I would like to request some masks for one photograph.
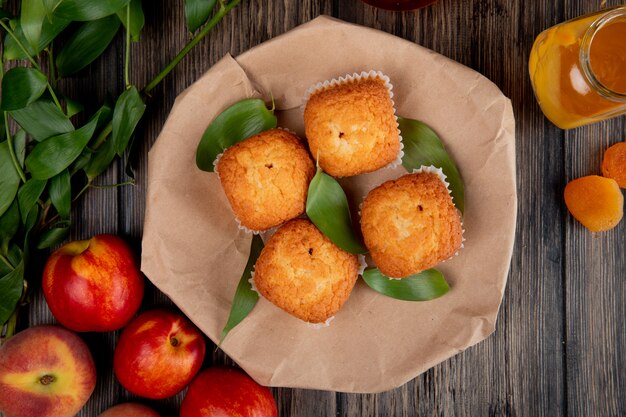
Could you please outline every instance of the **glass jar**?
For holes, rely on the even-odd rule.
[[[605,10],[559,24],[542,32],[535,41],[529,57],[529,69],[532,86],[540,106],[547,118],[560,128],[567,129],[606,119],[626,113],[626,5],[609,10]]]
[[[398,11],[413,10],[429,5],[436,2],[438,0],[371,0],[362,0],[366,3],[376,7],[388,10]]]

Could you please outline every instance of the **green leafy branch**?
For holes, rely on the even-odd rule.
[[[26,276],[30,273],[28,265],[34,249],[44,249],[58,244],[67,237],[71,226],[71,206],[93,183],[114,161],[128,153],[130,144],[145,111],[148,95],[176,66],[241,0],[185,0],[185,14],[189,31],[195,34],[167,66],[141,90],[132,83],[130,66],[132,42],[138,42],[145,22],[141,0],[22,0],[18,17],[0,7],[0,28],[5,31],[0,79],[2,85],[0,129],[0,324],[4,323],[0,337],[8,338],[14,333],[17,317],[17,308],[28,299]],[[92,117],[79,116],[87,122],[76,127],[73,117],[83,111],[83,106],[60,92],[57,87],[60,78],[72,75],[87,67],[104,53],[118,34],[122,26],[125,30],[124,73],[125,89],[114,102],[106,101]],[[65,44],[55,45],[56,38],[68,31]],[[133,183],[132,179],[118,185]]]

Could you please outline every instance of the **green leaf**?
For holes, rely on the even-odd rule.
[[[99,175],[107,169],[113,160],[116,154],[114,143],[111,139],[108,139],[91,157],[88,164],[85,169],[85,173],[89,179],[93,179]]]
[[[94,152],[87,145],[83,150],[79,156],[68,168],[72,172],[76,172],[80,170],[85,168],[90,161],[92,156]]]
[[[41,99],[33,102],[23,109],[16,110],[9,112],[12,118],[37,141],[42,141],[52,136],[73,131],[74,127],[68,118],[52,101]]]
[[[434,299],[446,294],[449,290],[449,286],[442,273],[435,269],[431,269],[400,279],[391,279],[384,275],[376,268],[367,268],[363,274],[363,278],[367,285],[377,292],[395,299],[410,301],[426,301]]]
[[[47,85],[47,77],[37,69],[25,67],[19,67],[11,69],[7,72],[2,80],[2,110],[15,110],[23,108],[39,98],[45,90]]]
[[[403,166],[410,172],[423,166],[434,166],[442,169],[450,185],[451,194],[455,205],[462,214],[464,211],[464,186],[459,172],[454,162],[446,150],[440,139],[434,131],[428,126],[420,121],[398,117],[400,128],[402,135],[404,147],[404,155],[402,159]]]
[[[10,241],[18,231],[20,223],[20,217],[17,199],[14,199],[12,204],[10,206],[0,218],[0,254],[7,256]]]
[[[93,117],[98,119],[98,123],[96,127],[96,131],[100,130],[112,120],[113,112],[113,104],[109,97],[107,97],[104,103],[101,107],[96,113]]]
[[[115,155],[115,150],[112,141],[109,139],[95,151],[86,148],[76,162],[74,166],[75,170],[84,169],[87,176],[91,179],[95,178],[109,166]],[[96,131],[101,129],[110,122],[113,114],[112,105],[107,99],[102,107],[98,111],[94,117],[98,117],[98,125]]]
[[[61,1],[62,0],[43,0],[44,6],[45,7],[49,17],[52,16],[53,13],[55,9]]]
[[[15,155],[19,163],[22,168],[24,167],[25,154],[26,148],[26,133],[23,129],[19,129],[13,137]]]
[[[77,130],[52,137],[36,145],[26,159],[26,166],[34,179],[48,179],[58,174],[66,168],[79,156],[93,134],[98,120],[97,118],[93,118],[88,124]]]
[[[54,10],[54,14],[68,20],[77,21],[93,21],[113,14],[127,5],[130,0],[61,0]]]
[[[200,27],[206,23],[210,14],[217,2],[217,0],[185,0],[184,7],[185,14],[188,30],[193,33]]]
[[[306,207],[306,211],[307,215],[320,231],[330,239],[335,244],[345,251],[355,254],[360,254],[367,253],[367,250],[357,237],[353,231],[351,217],[347,198],[340,184],[332,177],[326,174],[319,167],[316,174],[309,185]]]
[[[47,16],[47,12],[42,0],[22,0],[20,23],[25,37],[32,48],[35,49],[38,47],[41,36],[42,28],[43,23]]]
[[[69,226],[64,227],[52,228],[47,230],[41,234],[39,241],[36,246],[37,249],[43,249],[51,247],[56,245],[62,242],[68,235],[70,230]]]
[[[26,49],[28,54],[24,53],[12,36],[6,35],[5,39],[4,54],[4,59],[9,60],[26,59],[30,56],[35,56],[44,49],[68,26],[70,21],[56,17],[50,19],[46,18],[43,22],[38,47],[34,49],[27,40],[23,32],[21,25],[18,23],[14,30],[14,34]]]
[[[18,197],[19,208],[23,222],[25,223],[28,215],[30,211],[37,201],[43,192],[47,184],[47,180],[42,180],[30,179],[20,188],[17,195]]]
[[[54,206],[62,219],[66,219],[69,218],[71,206],[71,180],[69,172],[66,168],[59,174],[52,178],[50,183],[49,192],[50,198]]]
[[[35,233],[35,227],[40,221],[39,217],[41,213],[37,204],[31,210],[27,217],[24,227],[25,231],[24,236],[24,250],[23,257],[28,265],[30,261],[30,253],[32,246],[31,242],[33,233]]]
[[[219,114],[207,128],[201,139],[196,152],[196,163],[199,169],[210,172],[214,171],[213,163],[216,157],[229,147],[253,135],[276,127],[277,119],[273,110],[267,109],[265,102],[259,99],[246,99],[236,103]]]
[[[0,215],[4,214],[6,210],[10,207],[17,193],[20,182],[20,178],[13,164],[7,141],[0,143]]]
[[[252,289],[250,282],[252,270],[264,246],[263,242],[259,235],[254,235],[251,242],[251,247],[248,261],[240,280],[236,290],[231,309],[227,323],[223,329],[220,338],[220,345],[231,330],[239,324],[253,309],[259,298],[259,294]]]
[[[0,325],[5,323],[9,318],[13,312],[21,296],[23,290],[24,272],[24,261],[22,260],[15,269],[0,279]]]
[[[146,107],[136,87],[132,86],[123,93],[117,100],[113,114],[112,125],[112,135],[111,139],[114,145],[116,153],[121,156],[126,148],[131,137],[138,123],[142,117]]]
[[[23,258],[23,253],[19,246],[13,243],[11,244],[7,255],[7,259],[11,265],[11,268],[7,267],[7,270],[3,270],[1,275],[5,275],[17,267]]]
[[[65,76],[73,74],[81,70],[91,63],[102,54],[114,38],[120,26],[120,21],[115,15],[107,17],[82,24],[77,30],[59,53],[57,57],[57,64],[60,76]]]
[[[83,111],[84,107],[81,103],[66,96],[65,95],[64,99],[66,103],[67,112],[67,116],[68,118],[73,116]]]
[[[134,43],[139,41],[141,32],[145,23],[145,19],[142,7],[142,0],[132,0],[129,4],[130,8],[130,31],[131,38]],[[126,27],[126,7],[117,11],[116,13],[118,17],[122,24]],[[129,30],[127,27],[126,30]]]
[[[5,255],[7,262],[0,260],[0,277],[3,277],[13,271],[17,265],[18,265],[22,258],[21,252],[20,251],[16,244],[11,244],[10,249],[7,250],[8,254],[9,255]],[[15,264],[14,261],[16,259],[10,259],[16,257],[17,262]],[[18,222],[19,225],[19,219]]]

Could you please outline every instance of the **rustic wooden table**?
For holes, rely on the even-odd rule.
[[[610,143],[626,140],[625,117],[569,131],[561,131],[544,118],[533,96],[527,72],[527,59],[535,36],[549,26],[603,7],[621,4],[621,0],[506,1],[502,0],[443,0],[421,11],[401,13],[379,11],[356,0],[244,0],[183,62],[154,93],[135,145],[137,186],[90,190],[74,208],[72,239],[86,238],[98,233],[115,233],[127,237],[139,250],[145,205],[147,155],[177,95],[226,53],[237,54],[322,14],[376,28],[421,44],[474,69],[495,82],[512,101],[516,119],[517,170],[519,209],[516,240],[509,278],[495,334],[395,390],[375,395],[364,395],[291,389],[273,389],[281,416],[551,416],[626,416],[626,220],[610,232],[592,235],[568,214],[561,194],[567,181],[580,176],[599,173],[602,152]],[[181,1],[144,0],[147,27],[132,51],[132,80],[141,87],[160,70],[187,40]],[[102,59],[60,87],[84,103],[100,103],[108,92],[119,93],[123,88],[123,41],[120,36]],[[116,382],[112,369],[112,353],[120,332],[83,335],[97,359],[99,378],[95,393],[79,415],[94,417],[111,405],[134,398]],[[29,307],[22,314],[20,327],[55,322],[40,292],[36,292]],[[177,416],[182,394],[161,402],[147,402],[166,416]],[[142,309],[172,304],[165,296],[149,286]],[[110,184],[125,180],[124,167],[118,162],[97,183]],[[205,364],[232,363],[211,345]]]

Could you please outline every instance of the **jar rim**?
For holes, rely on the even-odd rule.
[[[626,17],[626,6],[620,6],[604,14],[596,19],[587,30],[581,42],[579,59],[584,75],[597,92],[606,98],[618,102],[626,102],[626,92],[621,92],[615,91],[603,84],[596,76],[591,67],[590,56],[591,45],[597,32],[605,26],[614,20],[621,17]]]

